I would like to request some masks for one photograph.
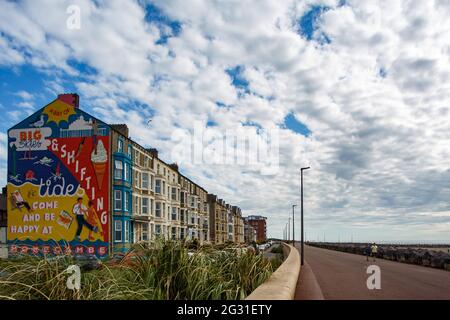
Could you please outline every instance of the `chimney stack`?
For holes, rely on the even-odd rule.
[[[129,137],[129,130],[127,125],[125,124],[110,124],[111,127],[115,130],[119,132],[124,136],[127,138]]]
[[[158,150],[155,148],[148,148],[147,151],[151,154],[153,158],[158,158]]]

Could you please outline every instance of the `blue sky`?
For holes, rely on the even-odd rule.
[[[425,240],[450,240],[450,189],[448,184],[450,159],[446,146],[450,143],[448,77],[450,70],[448,62],[450,42],[449,4],[437,1],[411,3],[407,1],[366,3],[358,1],[318,0],[296,0],[280,1],[250,0],[246,3],[204,1],[156,0],[92,2],[87,0],[62,1],[55,3],[23,0],[0,2],[0,107],[3,117],[0,127],[0,169],[4,184],[6,175],[6,130],[21,119],[51,101],[61,92],[78,92],[82,109],[109,123],[128,123],[132,138],[146,146],[157,147],[164,160],[173,161],[175,129],[193,132],[196,123],[217,133],[253,128],[260,135],[276,127],[279,131],[279,173],[266,176],[255,166],[182,163],[184,172],[211,192],[219,194],[229,202],[241,206],[245,214],[262,214],[268,217],[270,235],[280,236],[290,213],[291,203],[299,203],[299,166],[310,165],[312,169],[305,175],[305,208],[309,238],[343,239],[352,237],[357,240],[402,240],[415,238]],[[81,27],[72,31],[66,27],[68,4],[79,5],[81,14]]]

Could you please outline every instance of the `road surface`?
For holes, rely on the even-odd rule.
[[[379,259],[367,262],[365,256],[312,247],[305,245],[305,260],[310,268],[305,268],[303,278],[307,278],[305,291],[299,282],[296,299],[317,299],[317,286],[325,299],[371,299],[450,299],[450,272],[443,270]],[[376,265],[380,267],[381,273],[381,290],[369,290],[366,283],[370,274],[366,273],[368,265]],[[311,279],[316,280],[316,287]]]

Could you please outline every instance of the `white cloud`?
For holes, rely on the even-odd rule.
[[[421,229],[420,237],[449,237],[443,232],[448,224],[448,216],[437,216],[432,213],[450,210],[448,178],[450,159],[449,85],[450,25],[448,19],[450,7],[446,1],[380,1],[374,2],[346,1],[346,5],[338,6],[338,1],[198,1],[166,0],[153,2],[170,18],[181,22],[181,33],[161,45],[155,44],[161,34],[170,34],[170,30],[145,21],[145,10],[136,2],[110,1],[98,4],[71,0],[82,8],[82,30],[68,30],[65,26],[67,1],[26,1],[22,3],[0,2],[0,31],[8,37],[0,37],[0,64],[21,64],[25,62],[51,72],[56,68],[70,75],[78,75],[76,86],[81,94],[81,104],[109,122],[128,122],[133,138],[146,145],[157,147],[167,160],[174,144],[168,140],[175,126],[191,131],[194,121],[216,121],[220,130],[240,127],[242,122],[254,122],[267,129],[279,124],[290,111],[313,132],[308,139],[287,129],[280,130],[280,173],[275,176],[262,176],[256,171],[238,166],[197,166],[186,164],[186,172],[209,190],[242,207],[245,213],[260,213],[268,216],[272,235],[280,236],[292,204],[299,201],[299,167],[308,163],[313,168],[305,174],[306,213],[311,237],[328,233],[335,237],[338,231],[375,237],[377,233],[394,238],[398,235],[398,227],[404,224],[403,238]],[[318,27],[332,42],[323,46],[315,41],[307,41],[298,34],[298,20],[313,3],[330,6],[318,21]],[[243,76],[249,84],[249,94],[236,90],[224,69],[244,66]],[[69,65],[72,60],[95,69],[95,74],[87,76]],[[154,111],[154,117],[149,127],[146,123]],[[52,90],[61,88],[56,79]],[[218,108],[216,101],[226,105]]]

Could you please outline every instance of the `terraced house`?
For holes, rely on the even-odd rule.
[[[244,219],[242,216],[242,212],[240,208],[236,206],[232,206],[232,211],[234,223],[234,237],[233,242],[238,243],[236,244],[245,243],[244,232]]]
[[[218,198],[217,195],[212,194],[208,194],[208,201],[210,217],[210,237],[215,244],[222,244],[228,241],[228,222],[227,209],[226,204],[224,200]]]
[[[23,252],[60,252],[63,245],[65,251],[81,254],[94,254],[100,257],[129,250],[133,243],[151,242],[157,238],[180,240],[198,240],[200,244],[233,242],[244,243],[244,232],[241,208],[228,204],[181,173],[177,164],[165,162],[160,158],[156,149],[143,147],[129,137],[129,129],[126,124],[108,124],[79,109],[79,98],[77,94],[62,94],[56,99],[16,125],[8,131],[8,187],[7,191],[8,241],[12,253]],[[38,224],[28,219],[30,212],[43,217],[53,213],[51,220],[40,219]],[[24,230],[28,233],[22,241]]]

